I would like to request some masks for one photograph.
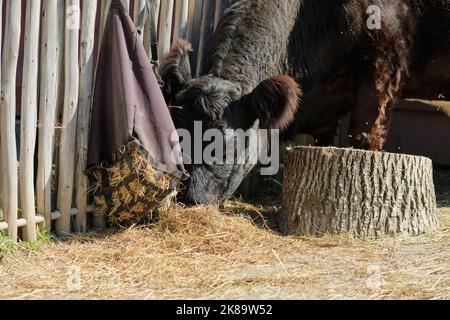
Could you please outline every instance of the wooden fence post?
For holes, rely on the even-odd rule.
[[[155,10],[155,17],[154,15],[155,20],[155,24],[156,28],[158,28],[159,24],[159,20],[161,9],[161,0],[154,0]],[[155,30],[157,31],[159,30]]]
[[[175,12],[174,31],[174,35],[173,40],[175,41],[178,39],[186,39],[187,33],[187,28],[189,9],[189,0],[177,0],[176,3]]]
[[[109,13],[112,2],[111,0],[103,0],[102,3],[100,15],[100,30],[98,50],[96,54],[97,56],[97,61],[100,54],[106,23]],[[93,228],[100,229],[104,228],[106,220],[105,219],[105,214],[93,214]],[[95,79],[98,70],[94,69],[93,86],[93,94],[95,89]]]
[[[76,225],[75,228],[78,232],[86,232],[86,224],[88,201],[88,195],[89,179],[84,173],[86,165],[89,135],[90,117],[91,106],[93,91],[94,50],[95,32],[95,26],[97,7],[97,0],[90,0],[83,3],[81,35],[80,42],[80,87],[78,103],[77,142],[76,186],[76,207],[78,210],[75,220]]]
[[[61,58],[61,50],[59,38],[60,28],[58,28],[58,2],[61,0],[46,0],[43,2],[42,15],[40,77],[40,92],[38,134],[38,160],[36,186],[37,209],[38,213],[43,215],[45,219],[45,227],[50,229],[51,225],[51,216],[52,206],[51,191],[53,159],[55,135],[55,120],[57,108],[58,85],[60,77],[60,71],[59,62]]]
[[[189,0],[188,17],[186,35],[186,40],[192,43],[193,36],[194,24],[195,12],[196,0]]]
[[[16,72],[19,53],[21,30],[21,2],[16,0],[6,0],[6,12],[5,29],[3,42],[3,46],[1,86],[1,118],[0,122],[2,179],[3,212],[6,216],[8,225],[8,232],[13,242],[17,242],[18,182],[16,140],[15,128],[16,112]]]
[[[3,211],[3,195],[2,178],[0,178],[0,221],[4,220],[5,218]],[[2,35],[3,27],[3,0],[0,0],[0,35]],[[1,51],[2,43],[1,37],[0,40],[0,61],[2,61],[2,55]],[[1,81],[2,65],[0,62],[0,87],[1,85]],[[2,160],[0,155],[0,167],[2,167],[1,162]],[[1,108],[0,110],[0,123],[1,121]],[[1,136],[2,132],[0,130],[0,142],[1,140]],[[0,101],[0,108],[1,106],[1,99]],[[1,146],[0,145],[0,148],[1,150]],[[1,141],[0,144],[1,145]]]
[[[133,20],[136,26],[138,26],[138,19],[141,14],[145,9],[146,3],[147,0],[134,0],[134,5]],[[144,26],[140,26],[143,28],[139,28],[138,31],[140,36],[140,40],[143,41],[144,35]]]
[[[97,56],[98,56],[100,51],[103,39],[103,36],[106,23],[110,9],[112,1],[113,0],[102,0],[100,22],[100,31],[99,44],[98,51],[99,51]]]
[[[34,177],[34,158],[36,141],[37,119],[38,69],[40,14],[41,0],[27,0],[26,5],[25,36],[24,45],[24,59],[22,83],[21,127],[19,179],[21,208],[22,212],[22,218],[26,219],[26,225],[24,229],[24,240],[29,241],[36,240],[37,235],[36,230],[36,217],[35,200]]]
[[[223,12],[225,8],[226,3],[225,0],[216,0],[215,12],[214,19],[214,28],[215,30],[223,14]]]
[[[189,30],[189,38],[192,45],[193,53],[190,57],[190,60],[193,74],[195,74],[197,67],[197,60],[199,52],[199,42],[201,29],[201,25],[203,8],[203,4],[205,0],[191,0],[194,1],[192,11],[192,17],[190,17],[190,22],[191,26]]]
[[[76,129],[78,100],[79,82],[78,54],[79,46],[80,5],[80,0],[66,0],[65,43],[65,82],[64,101],[63,120],[60,147],[59,160],[59,173],[58,196],[57,206],[60,213],[61,211],[61,218],[56,221],[56,232],[58,236],[66,236],[70,234],[72,201],[74,185]]]
[[[214,27],[214,23],[213,6],[211,1],[203,1],[203,6],[202,10],[201,19],[199,39],[197,56],[196,71],[195,73],[198,77],[204,70],[207,57],[207,43],[209,39],[213,32]]]
[[[160,17],[159,34],[158,38],[159,40],[159,58],[162,59],[166,53],[168,53],[170,49],[171,43],[172,18],[173,16],[174,0],[164,0],[161,4],[161,12]]]
[[[145,9],[146,3],[147,0],[134,0],[133,17],[133,21],[136,22],[137,20],[137,19],[144,9]]]
[[[66,35],[65,31],[66,21],[66,5],[65,0],[60,0],[62,1],[58,1],[58,26],[60,29],[58,40],[59,42],[60,50],[59,69],[60,76],[58,86],[57,105],[58,109],[57,111],[58,121],[62,118],[63,107],[64,103],[65,79],[65,71],[64,73],[65,67],[65,39]],[[59,149],[59,143],[58,145],[58,151]]]
[[[152,38],[152,34],[157,35],[158,33],[158,24],[160,12],[160,0],[153,0],[152,2],[151,15],[145,25],[144,30],[143,42],[148,56],[151,61],[155,60],[155,57],[152,56],[152,43],[158,41],[157,36],[153,37]]]
[[[55,138],[53,155],[54,169],[55,174],[52,187],[54,191],[52,195],[52,208],[57,209],[57,201],[59,186],[58,187],[59,181],[58,177],[59,173],[59,156],[62,127],[62,121],[64,105],[65,87],[65,39],[66,13],[65,15],[66,5],[65,0],[58,1],[58,12],[57,21],[59,30],[58,39],[60,53],[58,63],[59,72],[58,87],[56,103],[56,107]]]

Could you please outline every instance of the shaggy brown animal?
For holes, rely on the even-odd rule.
[[[412,98],[436,100],[450,98],[450,0],[282,0],[241,0],[234,3],[228,8],[213,37],[207,72],[202,78],[188,81],[189,75],[185,72],[188,46],[183,42],[176,44],[162,67],[166,97],[175,104],[184,106],[173,115],[177,128],[192,130],[193,121],[204,121],[204,128],[250,128],[257,119],[261,127],[282,128],[291,123],[289,132],[313,134],[321,145],[329,145],[334,137],[337,123],[345,115],[351,112],[350,137],[352,146],[366,149],[379,150],[383,147],[389,123],[390,106],[395,98]],[[188,168],[193,174],[185,193],[189,202],[208,202],[220,200],[231,196],[249,169],[244,166],[200,165]],[[304,96],[300,104],[292,104],[300,98],[300,90],[295,83],[299,84]]]

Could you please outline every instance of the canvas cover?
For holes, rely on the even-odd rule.
[[[181,151],[174,153],[177,149],[178,139],[171,117],[148,57],[131,18],[119,1],[113,1],[107,21],[100,51],[95,84],[88,152],[87,173],[95,167],[113,165],[117,155],[131,143],[139,143],[147,151],[149,164],[159,171],[170,174],[179,179],[184,179],[188,177],[181,160],[182,156]]]

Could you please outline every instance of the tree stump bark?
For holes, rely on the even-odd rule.
[[[388,235],[394,236],[403,235],[418,235],[437,228],[438,224],[436,216],[437,207],[433,179],[432,160],[423,157],[348,149],[302,147],[289,150],[286,161],[283,195],[283,208],[280,218],[280,227],[285,234],[321,236],[325,234],[347,234],[356,238],[373,239]]]

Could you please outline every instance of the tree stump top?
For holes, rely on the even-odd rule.
[[[370,155],[374,156],[387,155],[390,157],[395,157],[399,159],[411,159],[418,158],[424,161],[429,161],[432,165],[432,159],[422,156],[412,155],[406,154],[394,153],[382,151],[372,151],[359,149],[349,148],[327,147],[305,146],[297,146],[293,147],[287,147],[287,154],[302,152],[319,152],[322,154],[328,154],[331,156],[340,156],[344,154],[349,153],[363,155]]]

